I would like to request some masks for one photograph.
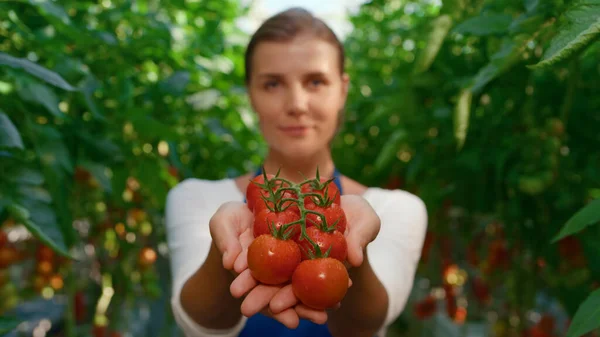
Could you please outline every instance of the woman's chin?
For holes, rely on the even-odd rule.
[[[291,158],[297,159],[299,160],[312,158],[324,149],[322,148],[318,148],[313,145],[308,144],[304,144],[300,142],[289,142],[284,146],[280,146],[279,149],[280,152],[285,154],[286,157]]]

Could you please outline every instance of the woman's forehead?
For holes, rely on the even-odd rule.
[[[297,38],[293,40],[285,42],[261,42],[256,48],[253,57],[253,70],[257,75],[264,74],[283,74],[292,72],[303,73],[311,73],[320,72],[326,74],[333,71],[337,71],[338,53],[337,49],[330,43],[321,39],[308,37],[304,38]]]

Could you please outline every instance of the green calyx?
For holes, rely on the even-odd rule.
[[[274,222],[272,222],[268,225],[271,234],[274,238],[282,240],[288,240],[294,233],[293,229],[291,226],[295,223],[291,223],[287,224],[277,227]]]
[[[285,210],[291,206],[296,205],[300,212],[300,219],[286,224],[278,228],[272,225],[269,226],[271,230],[272,235],[281,238],[289,238],[294,233],[289,228],[294,225],[300,224],[301,234],[299,240],[307,240],[311,245],[313,249],[310,249],[306,252],[308,257],[315,258],[329,257],[331,247],[327,252],[322,252],[320,247],[308,236],[306,223],[308,214],[314,214],[322,219],[321,224],[314,224],[321,230],[327,232],[332,232],[336,228],[338,221],[330,226],[327,223],[323,213],[307,209],[304,202],[305,197],[310,196],[318,199],[316,205],[320,207],[329,207],[333,202],[334,198],[323,198],[319,193],[302,193],[302,187],[308,184],[313,189],[321,190],[325,189],[325,196],[327,196],[327,185],[333,181],[333,178],[321,183],[318,168],[314,179],[306,179],[299,183],[295,183],[279,176],[280,170],[277,173],[274,178],[268,179],[263,166],[263,175],[265,182],[262,184],[256,183],[259,187],[268,189],[269,193],[268,197],[263,197],[263,199],[274,203],[272,208],[267,202],[267,206],[272,211],[280,212]],[[287,191],[291,192],[297,198],[282,198],[283,193]],[[282,207],[283,202],[286,206]]]

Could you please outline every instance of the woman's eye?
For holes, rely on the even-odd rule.
[[[311,83],[313,86],[317,86],[323,84],[323,81],[319,79],[314,79],[316,80],[312,80]]]
[[[265,84],[265,88],[269,89],[272,88],[279,86],[277,85],[279,84],[275,81],[270,81],[266,83]]]

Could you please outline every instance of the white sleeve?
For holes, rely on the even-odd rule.
[[[428,217],[426,207],[423,201],[417,196],[407,192],[399,190],[389,191],[378,188],[369,200],[380,217],[381,227],[378,236],[367,248],[370,263],[375,273],[387,291],[389,300],[387,315],[383,327],[379,332],[379,336],[384,336],[387,329],[399,316],[405,307],[413,286],[415,274],[421,255],[422,248],[427,228]]]
[[[214,193],[220,189],[213,189],[211,183],[196,179],[189,179],[181,182],[169,191],[166,201],[165,212],[165,221],[167,232],[167,240],[171,262],[172,278],[172,285],[171,304],[174,318],[186,337],[234,337],[238,335],[244,326],[246,319],[244,315],[237,325],[229,329],[223,330],[208,329],[197,324],[185,311],[181,306],[180,297],[181,289],[190,276],[196,272],[204,262],[208,254],[212,240],[210,234],[209,223],[210,219],[218,207]]]

